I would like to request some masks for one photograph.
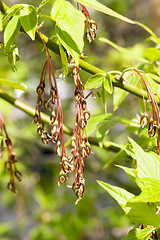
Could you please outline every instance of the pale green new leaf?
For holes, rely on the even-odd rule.
[[[60,42],[59,45],[59,46],[61,58],[63,69],[65,76],[66,81],[67,81],[68,69],[68,62],[66,54],[64,51],[63,47],[62,46]]]
[[[160,50],[155,48],[151,48],[153,47],[146,49],[145,52],[145,57],[152,63],[153,63],[159,59],[160,59]]]
[[[143,229],[136,228],[131,230],[130,229],[128,236],[122,239],[123,240],[148,240],[149,236],[151,235],[155,228],[147,227]]]
[[[143,24],[139,22],[135,21],[134,23],[140,26],[146,30],[153,38],[155,41],[155,42],[160,44],[160,40],[156,35],[150,28]]]
[[[109,75],[110,74],[106,74],[106,75],[103,81],[104,87],[105,90],[110,94],[112,94],[113,90],[112,87],[113,89],[111,79]]]
[[[68,52],[70,53],[77,64],[78,66],[79,64],[79,50],[77,46],[73,40],[67,32],[63,31],[56,25],[55,29],[56,31],[57,36],[59,41]]]
[[[51,17],[58,25],[60,29],[68,34],[73,40],[77,46],[80,52],[81,51],[83,50],[84,43],[83,39],[84,33],[84,24],[85,18],[81,11],[77,10],[72,4],[67,1],[63,0],[56,0],[53,5],[51,12]],[[72,48],[72,45],[69,46]]]
[[[117,121],[114,116],[110,114],[106,114],[106,118],[100,123],[97,125],[97,129],[96,134],[99,144],[100,147],[103,147],[103,140],[106,134],[108,134],[108,133],[112,127],[114,127],[117,122]]]
[[[131,199],[127,202],[126,207],[130,208],[130,210],[127,215],[133,222],[141,224],[148,225],[156,227],[159,227],[160,225],[160,216],[156,214],[156,212],[145,202],[130,202]]]
[[[135,197],[128,202],[132,202],[160,202],[160,181],[158,181],[153,179],[147,178],[143,178],[145,179],[141,179],[146,183],[144,183],[142,188],[142,192],[139,196]]]
[[[7,51],[12,43],[13,43],[14,40],[19,31],[21,25],[19,19],[19,15],[17,15],[13,16],[13,17],[8,24],[4,32],[4,43],[5,51]]]
[[[153,79],[160,84],[160,77],[152,73],[148,73],[145,75],[147,75]]]
[[[115,165],[118,167],[124,170],[127,175],[133,180],[135,181],[136,173],[137,175],[137,170],[133,168],[129,168],[124,166],[119,165]]]
[[[3,26],[14,14],[15,16],[17,12],[18,13],[20,9],[24,7],[24,4],[16,4],[12,6],[6,11],[5,15],[4,13],[3,22]]]
[[[14,39],[14,41],[12,45],[10,47],[8,51],[8,61],[13,72],[14,70],[14,73],[17,69],[16,66],[16,62],[19,61],[20,58],[18,50],[17,43],[16,39]]]
[[[105,165],[103,168],[105,169],[106,168],[111,164],[116,162],[120,160],[124,157],[128,156],[127,155],[125,151],[121,149],[118,153],[113,156]]]
[[[86,6],[88,6],[97,10],[98,11],[102,12],[106,14],[122,20],[129,23],[134,24],[134,20],[133,22],[132,20],[125,17],[121,15],[109,8],[95,0],[75,0],[75,1],[80,3]]]
[[[102,85],[102,83],[105,79],[108,74],[107,75],[104,73],[98,73],[96,74],[91,76],[87,81],[85,85],[85,89],[93,89],[97,87]]]
[[[25,31],[30,37],[33,40],[35,40],[35,33],[37,25],[37,16],[35,8],[33,6],[29,5],[30,6],[25,6],[22,10],[21,8],[20,15],[20,21],[22,26]]]
[[[87,127],[86,132],[87,130],[87,136],[91,135],[94,131],[95,133],[95,129],[97,129],[97,126],[101,123],[105,121],[105,119],[107,119],[111,117],[113,115],[111,114],[106,114],[108,115],[104,114],[100,114],[102,115],[98,114],[100,115],[91,116],[89,120],[88,121]]]
[[[160,84],[156,83],[152,78],[151,76],[150,78],[151,75],[147,73],[148,74],[143,75],[145,79],[148,83],[149,84],[152,91],[152,92],[160,98]]]
[[[131,208],[130,207],[126,207],[126,204],[128,201],[129,200],[135,196],[124,189],[122,188],[121,188],[108,184],[101,181],[97,181],[99,185],[105,189],[118,203],[122,208],[126,214],[128,214]]]
[[[143,150],[136,142],[131,139],[129,139],[133,147],[133,150],[136,156],[137,162],[137,170],[138,178],[141,179],[146,178],[150,178],[155,180],[160,181],[160,157],[156,154],[153,152],[148,153],[143,151]]]
[[[4,30],[3,29],[2,20],[3,18],[3,16],[0,11],[0,31]]]
[[[24,84],[20,83],[13,82],[2,78],[0,78],[0,84],[3,84],[12,88],[17,89],[24,91],[26,91],[26,87],[27,88]]]
[[[156,215],[156,214],[152,208],[146,203],[144,202],[133,203],[129,202],[134,196],[134,195],[125,190],[125,189],[113,186],[114,185],[110,185],[101,181],[97,181],[99,185],[105,189],[118,203],[122,208],[126,214],[133,222],[142,224],[147,225],[151,225],[155,227],[160,226],[160,216]]]
[[[126,55],[127,55],[128,58],[136,59],[137,60],[144,63],[149,63],[149,61],[144,58],[141,57],[135,54],[131,51],[130,51],[127,49],[119,46],[108,39],[104,38],[99,38],[100,41],[108,44],[120,52]]]

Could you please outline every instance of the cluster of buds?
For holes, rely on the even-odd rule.
[[[82,10],[83,13],[86,19],[85,21],[86,27],[86,38],[90,44],[96,37],[96,32],[98,27],[96,22],[93,20],[91,18],[88,11],[85,6],[79,3],[77,3],[77,7],[79,10],[79,5],[81,6]]]
[[[38,95],[37,98],[37,103],[35,112],[34,121],[37,125],[37,131],[40,136],[43,143],[46,144],[50,141],[57,144],[56,149],[56,154],[61,157],[61,169],[60,171],[58,185],[65,183],[67,179],[67,174],[70,172],[75,172],[75,179],[72,188],[76,194],[78,198],[76,204],[83,198],[84,194],[85,185],[85,181],[83,177],[84,167],[84,159],[89,155],[91,151],[91,147],[88,141],[86,130],[87,122],[90,117],[90,114],[87,108],[87,104],[84,95],[84,87],[80,80],[79,73],[79,67],[75,66],[72,67],[72,73],[74,78],[75,90],[75,122],[74,126],[73,135],[70,143],[71,147],[71,158],[69,159],[66,155],[64,144],[63,135],[63,114],[60,101],[58,90],[54,73],[50,57],[42,35],[39,30],[38,31],[44,45],[47,55],[47,59],[42,70],[40,81],[36,91]],[[41,107],[44,107],[46,109],[50,109],[52,104],[52,108],[50,117],[51,131],[51,135],[46,132],[44,128],[44,124],[41,115]],[[49,95],[49,99],[46,99],[46,94],[45,90],[46,82],[46,75],[48,69],[49,83],[50,92]]]
[[[91,147],[88,141],[86,130],[87,122],[90,117],[90,114],[87,108],[87,104],[85,99],[84,96],[84,87],[80,79],[79,74],[79,67],[73,65],[72,70],[72,74],[74,78],[75,90],[75,121],[74,126],[73,135],[70,142],[72,155],[70,159],[67,158],[65,154],[62,154],[61,158],[61,162],[62,166],[59,176],[59,183],[63,184],[67,179],[67,173],[70,172],[75,172],[75,179],[73,183],[72,188],[78,198],[75,204],[79,203],[82,199],[84,195],[85,185],[85,180],[83,176],[84,168],[84,159],[89,155],[91,151]]]
[[[85,181],[83,176],[84,168],[84,159],[89,155],[91,151],[91,147],[88,141],[86,130],[87,122],[90,117],[90,114],[87,108],[87,104],[85,99],[84,96],[84,86],[81,81],[79,75],[79,68],[75,65],[72,69],[72,73],[74,78],[75,90],[75,122],[74,126],[73,135],[70,143],[71,147],[72,156],[71,161],[71,172],[75,171],[75,180],[73,184],[72,188],[76,195],[77,195],[78,199],[76,202],[77,203],[83,198],[84,194],[85,185]]]
[[[158,131],[157,144],[157,152],[160,156],[160,118],[159,120],[160,115],[159,108],[157,102],[153,93],[148,83],[145,79],[144,77],[137,69],[133,68],[133,71],[135,74],[139,83],[143,97],[143,99],[145,111],[142,115],[140,121],[141,126],[143,127],[148,126],[148,134],[150,138],[154,137],[156,133],[156,131]],[[144,84],[147,92],[148,99],[147,101],[149,105],[149,113],[147,112],[146,103],[142,87],[140,82],[138,76],[140,77]]]
[[[41,139],[44,144],[48,144],[49,141],[56,143],[57,143],[56,152],[57,155],[65,155],[65,151],[63,137],[63,114],[58,91],[56,80],[54,73],[53,67],[51,61],[48,51],[41,33],[39,31],[39,34],[41,38],[45,48],[46,49],[47,59],[42,70],[40,81],[37,87],[36,91],[38,96],[37,97],[37,103],[34,117],[34,121],[37,125],[37,131],[38,135],[40,135]],[[51,134],[48,134],[46,130],[44,128],[44,123],[41,116],[41,107],[43,107],[47,110],[51,108],[50,122],[51,128]],[[46,87],[46,75],[48,69],[49,87],[49,99],[46,98],[45,85]],[[60,146],[62,143],[62,154],[60,151]]]
[[[16,193],[15,178],[19,181],[23,180],[22,179],[22,176],[20,172],[17,170],[16,163],[18,162],[14,151],[13,150],[11,139],[10,139],[6,130],[5,123],[4,125],[4,120],[2,115],[0,111],[0,131],[4,138],[2,138],[1,143],[1,158],[3,154],[4,145],[4,141],[8,151],[8,159],[5,163],[5,166],[6,170],[10,172],[10,180],[7,186],[8,189],[13,192]]]

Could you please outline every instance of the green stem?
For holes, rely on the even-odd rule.
[[[140,88],[134,86],[130,84],[123,81],[124,82],[115,80],[117,78],[112,76],[112,80],[113,86],[120,88],[140,98],[143,98],[143,96],[141,92]],[[86,62],[81,59],[80,58],[79,64],[80,68],[89,73],[93,74],[102,73],[106,73],[106,72],[92,65],[87,62]],[[54,52],[59,55],[60,55],[59,48],[60,47],[56,44],[43,34],[42,34],[47,47]],[[37,32],[35,36],[35,37],[37,41],[39,41],[41,44],[42,42]],[[160,105],[160,101],[158,97],[156,95],[155,98],[158,104]],[[148,99],[147,93],[144,89],[144,95],[145,99]]]
[[[8,9],[8,8],[1,0],[0,3],[0,10],[4,15],[5,13]]]
[[[112,78],[114,78],[113,82],[113,86],[120,88],[140,98],[143,98],[142,94],[140,89],[129,84],[123,81],[124,82],[118,82],[115,77]],[[86,62],[81,59],[80,58],[79,64],[82,69],[87,72],[93,74],[102,73],[106,73],[106,72]],[[59,46],[43,34],[43,37],[46,44],[48,48],[57,54],[60,55],[59,48]],[[5,12],[8,8],[1,0],[0,3],[0,10],[2,13],[6,13]],[[42,44],[43,44],[40,37],[38,33],[36,33],[35,37],[37,41],[38,41]],[[155,95],[156,102],[157,100],[158,105],[160,105],[160,99],[156,96]],[[144,91],[144,95],[147,100],[147,93],[148,92]],[[43,6],[47,4],[50,0],[48,0]]]

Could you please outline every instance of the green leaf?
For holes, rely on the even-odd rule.
[[[106,134],[108,134],[108,133],[112,127],[114,127],[117,122],[114,116],[110,114],[107,114],[105,119],[97,125],[97,129],[96,134],[100,147],[103,147],[103,140]]]
[[[129,201],[132,202],[160,202],[160,181],[155,180],[150,178],[144,178],[143,181],[145,181],[145,182],[142,188],[142,192],[139,196],[135,197]]]
[[[56,31],[57,36],[60,42],[67,51],[71,54],[77,65],[79,65],[79,51],[77,46],[73,40],[67,32],[63,31],[61,31],[61,29],[56,25],[55,29]]]
[[[103,168],[103,169],[107,168],[110,164],[114,163],[122,159],[122,158],[127,156],[126,152],[123,150],[121,150],[116,154],[107,162]]]
[[[24,84],[20,83],[22,84],[14,82],[1,78],[0,79],[0,84],[3,84],[12,88],[17,89],[24,91],[26,91],[26,87],[27,88]]]
[[[117,109],[119,106],[124,100],[128,94],[129,93],[121,89],[117,88],[115,88],[114,91],[113,97],[114,107],[114,111],[117,110]],[[130,84],[135,86],[137,82],[137,80],[136,76],[135,76],[131,73],[126,73],[128,74],[124,74],[126,75],[124,76],[127,82],[130,83]]]
[[[24,4],[16,4],[14,5],[8,9],[4,15],[3,20],[3,25],[14,15],[16,15],[19,11],[20,9],[24,7]]]
[[[143,229],[140,229],[138,228],[130,230],[128,236],[122,239],[123,240],[148,240],[149,237],[155,229],[156,228],[147,227]]]
[[[98,114],[100,115],[91,116],[89,120],[88,119],[87,130],[87,136],[89,136],[94,132],[98,125],[104,121],[104,119],[110,118],[112,115],[113,114],[106,114],[108,115],[104,114],[100,114],[102,115]]]
[[[133,168],[128,168],[123,166],[117,165],[116,166],[124,170],[127,175],[133,180],[135,181],[136,173],[137,175],[137,170]]]
[[[0,11],[0,31],[4,30],[3,29],[2,20],[3,18],[3,16]]]
[[[13,16],[13,17],[8,24],[4,32],[4,43],[5,51],[7,51],[12,43],[13,43],[14,40],[19,31],[21,25],[19,19],[19,15],[17,15]]]
[[[96,74],[91,76],[87,81],[85,85],[85,89],[94,89],[94,88],[99,86],[103,84],[102,83],[105,79],[108,74],[107,75],[104,73],[98,73]]]
[[[105,189],[118,203],[122,208],[127,215],[130,210],[130,207],[126,207],[126,204],[128,200],[134,197],[135,196],[131,193],[130,193],[124,189],[122,188],[117,187],[112,185],[110,185],[101,181],[97,181],[99,185]]]
[[[160,45],[160,40],[150,28],[143,24],[139,22],[135,21],[134,23],[140,26],[146,30],[153,38],[157,44],[159,43]]]
[[[160,84],[160,77],[156,75],[151,73],[149,73],[145,74],[147,75],[151,78],[153,79]]]
[[[131,20],[121,15],[114,11],[102,4],[95,0],[89,1],[91,0],[75,0],[75,1],[80,3],[86,6],[88,6],[97,10],[98,11],[102,12],[106,14],[114,17],[129,23],[134,24],[134,21]]]
[[[151,74],[147,74],[149,73],[143,75],[145,79],[148,83],[149,84],[152,91],[152,92],[160,98],[160,84],[156,83],[152,78],[153,77],[149,77],[153,75]]]
[[[16,38],[13,43],[13,45],[11,45],[8,51],[8,59],[10,66],[13,72],[14,70],[14,73],[17,69],[16,66],[16,62],[19,61],[20,57],[18,51]]]
[[[127,215],[133,222],[145,225],[151,225],[149,226],[159,227],[160,225],[160,216],[156,214],[156,212],[145,202],[137,202],[133,203],[131,202],[127,202],[126,207],[130,208],[130,209]]]
[[[107,97],[105,88],[104,87],[104,81],[103,79],[102,86],[102,94],[101,92],[102,96],[102,100],[104,105],[106,107],[106,97]],[[106,110],[105,111],[106,113]],[[105,109],[106,109],[106,108],[105,108]]]
[[[122,53],[126,55],[127,55],[127,57],[138,60],[139,61],[145,63],[149,63],[149,61],[144,58],[141,57],[137,55],[125,48],[119,46],[108,39],[104,38],[99,38],[100,41],[106,43],[110,45],[117,50]]]
[[[145,52],[145,56],[149,61],[153,63],[159,59],[160,59],[160,50],[155,48],[151,48],[153,47],[146,49]]]
[[[64,51],[63,47],[62,46],[60,42],[59,45],[59,46],[61,58],[63,69],[65,76],[66,81],[67,81],[68,69],[68,62],[66,54]]]
[[[59,28],[70,36],[78,47],[79,51],[82,51],[83,49],[84,43],[83,39],[84,33],[84,24],[85,18],[81,11],[77,10],[72,4],[67,1],[61,0],[56,0],[53,5],[51,12],[51,18],[58,24]]]
[[[137,173],[138,177],[141,181],[142,178],[142,182],[144,182],[143,179],[148,178],[150,178],[154,180],[160,181],[160,157],[156,154],[153,152],[147,153],[149,152],[144,152],[142,148],[134,141],[131,139],[129,139],[133,147],[133,150],[136,156],[137,162]]]
[[[29,5],[30,6],[25,6],[20,12],[20,21],[22,26],[25,31],[30,37],[33,40],[35,40],[35,33],[37,25],[37,16],[35,8],[33,6]]]
[[[104,88],[108,93],[112,94],[113,90],[112,87],[113,89],[111,79],[109,75],[110,74],[106,74],[106,75],[103,81],[104,87]]]

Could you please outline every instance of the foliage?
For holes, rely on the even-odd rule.
[[[103,158],[102,150],[106,149],[119,152],[106,162],[105,158],[105,168],[109,167],[111,163],[120,161],[124,156],[133,161],[133,166],[129,167],[118,165],[137,185],[141,192],[138,196],[122,188],[98,180],[98,184],[108,192],[119,204],[129,219],[137,225],[124,239],[159,239],[160,225],[159,207],[160,197],[159,177],[160,167],[160,122],[159,118],[160,78],[159,65],[160,53],[159,46],[160,40],[149,27],[137,21],[132,20],[116,12],[97,1],[80,0],[76,1],[77,6],[65,0],[57,0],[52,4],[50,0],[43,0],[38,7],[26,4],[18,4],[8,7],[0,0],[0,30],[3,34],[3,40],[0,45],[0,57],[7,58],[11,69],[16,76],[17,67],[20,63],[19,47],[17,41],[19,34],[28,35],[31,41],[37,40],[42,44],[46,54],[46,59],[42,68],[40,80],[37,86],[32,82],[36,91],[37,99],[34,108],[10,96],[10,87],[17,90],[26,91],[26,82],[10,81],[5,75],[0,78],[1,89],[0,97],[18,108],[32,116],[37,126],[37,132],[47,152],[48,145],[52,143],[56,144],[55,154],[56,162],[60,159],[61,167],[58,179],[58,186],[68,181],[77,197],[76,204],[83,200],[78,207],[81,221],[74,223],[68,219],[69,211],[64,211],[66,215],[62,220],[58,212],[64,205],[64,195],[54,184],[54,189],[60,200],[51,205],[53,194],[47,195],[49,188],[45,189],[51,181],[50,166],[46,165],[46,173],[40,174],[40,183],[42,187],[34,192],[34,197],[43,210],[36,214],[41,216],[43,228],[37,230],[33,228],[29,235],[33,239],[57,239],[64,236],[68,239],[75,239],[72,228],[76,229],[77,236],[79,236],[83,226],[82,221],[89,227],[90,223],[83,215],[85,204],[89,205],[88,213],[95,208],[93,200],[91,206],[87,196],[97,195],[95,191],[90,193],[88,182],[84,178],[84,163],[91,152],[91,147],[96,151],[95,145],[98,149],[97,156]],[[100,36],[98,44],[109,45],[119,52],[122,59],[122,66],[109,70],[103,70],[92,65],[83,60],[86,40],[94,46],[93,40],[96,39],[98,24],[91,18],[86,6],[90,7],[97,11],[129,24],[143,28],[150,36],[151,44],[143,51],[142,55],[115,43],[105,36]],[[3,159],[8,151],[8,159],[2,169],[1,175],[5,175],[3,181],[7,181],[4,169],[10,171],[10,179],[8,185],[8,189],[15,193],[18,188],[18,194],[26,196],[22,188],[16,183],[15,179],[22,180],[21,172],[27,171],[26,166],[18,162],[7,129],[7,121],[0,113],[0,124],[1,156],[6,145]],[[120,114],[108,110],[107,101],[113,94],[113,111],[119,110],[129,93],[141,98],[141,116],[132,116],[126,120],[120,110]],[[61,97],[58,80],[60,75],[65,78],[67,85],[75,85],[72,94],[75,102],[74,109],[75,118],[73,128],[69,121],[71,116],[69,112],[68,103],[66,103],[66,112],[61,103]],[[126,128],[125,132],[131,135],[130,142],[124,145],[116,143],[116,137],[107,142],[109,133],[116,124],[124,124]],[[97,113],[93,109],[94,115],[90,113],[87,103],[91,95],[97,98],[99,110],[103,106],[105,114]],[[54,27],[50,38],[41,33],[41,28],[45,27],[45,23],[42,18],[49,19]],[[59,55],[61,60],[61,68],[59,77],[55,71],[50,57],[59,65]],[[10,224],[2,223],[0,227],[0,233],[5,234],[11,228]],[[85,82],[81,81],[81,69],[92,74]],[[45,7],[50,7],[50,14],[42,15]],[[29,142],[35,135],[29,135],[25,138]],[[57,229],[52,233],[50,226],[56,225]],[[56,214],[55,220],[50,214],[53,210]],[[86,199],[82,200],[84,196],[85,188],[87,188]],[[63,124],[67,122],[67,118],[71,129]],[[67,225],[71,225],[70,230],[66,233]],[[65,133],[71,137],[66,141]],[[56,177],[59,170],[53,170]],[[127,105],[129,106],[131,99],[127,99]],[[27,94],[31,94],[31,90],[27,90]],[[70,199],[66,192],[66,200]],[[67,178],[71,175],[72,182]],[[38,181],[36,177],[33,177],[34,181]],[[86,96],[85,89],[89,91]],[[70,148],[65,147],[70,143]],[[137,138],[137,142],[131,138]],[[18,238],[15,232],[14,238]],[[3,113],[3,103],[1,111]],[[30,190],[34,190],[31,185]],[[44,225],[49,222],[49,226]],[[146,148],[145,152],[142,148]]]

